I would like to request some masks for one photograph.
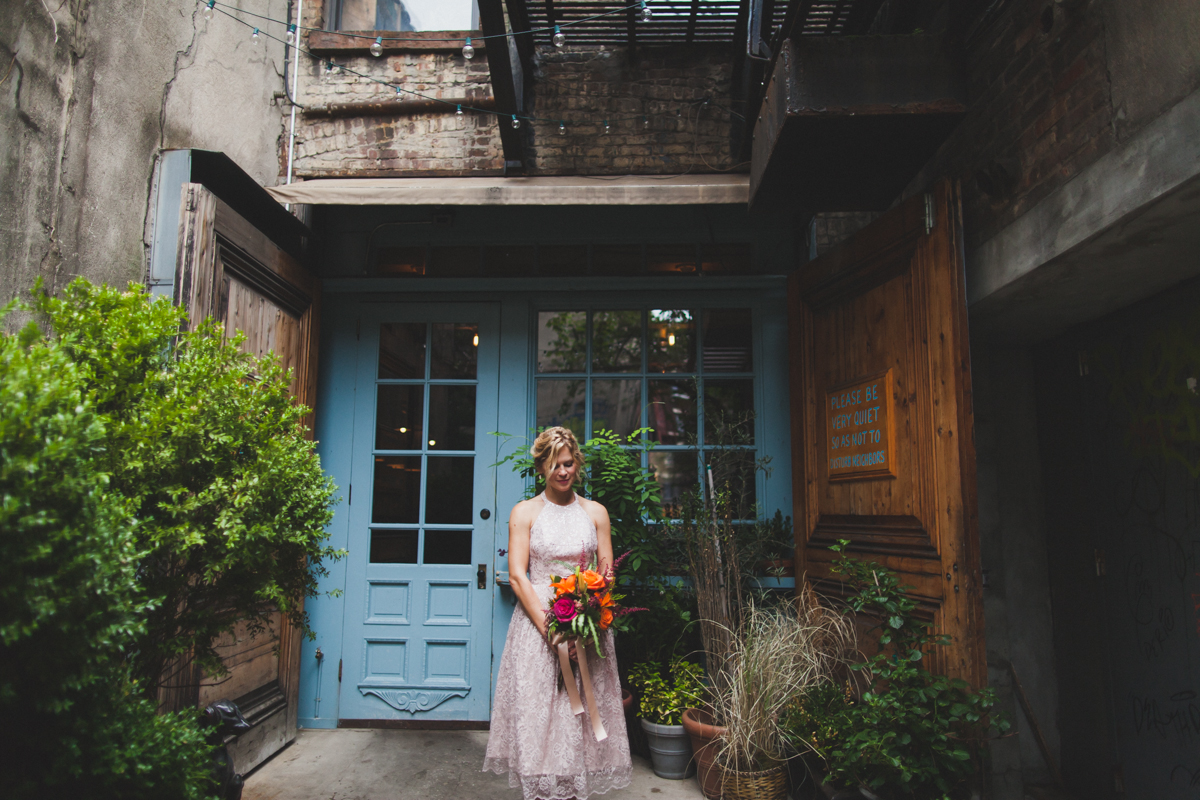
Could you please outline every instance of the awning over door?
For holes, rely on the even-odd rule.
[[[747,204],[749,196],[749,176],[744,174],[720,175],[692,175],[498,177],[494,178],[376,178],[320,179],[266,188],[279,203],[322,205],[644,205]]]

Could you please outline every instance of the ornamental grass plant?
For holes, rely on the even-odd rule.
[[[844,679],[855,651],[855,628],[849,618],[822,606],[811,588],[806,585],[793,604],[748,606],[741,629],[732,638],[733,643],[720,690],[714,693],[713,708],[725,727],[716,758],[725,769],[740,772],[755,772],[782,765],[788,759],[790,738],[784,715],[797,698],[820,687],[834,685]]]

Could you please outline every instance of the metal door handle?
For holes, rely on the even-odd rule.
[[[477,571],[477,589],[487,589],[487,564],[479,564]]]

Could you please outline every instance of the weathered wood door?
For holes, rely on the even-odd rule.
[[[956,188],[946,181],[889,211],[844,244],[803,267],[788,280],[794,498],[797,557],[820,592],[836,596],[842,589],[830,574],[831,544],[846,538],[852,557],[871,559],[899,572],[937,631],[950,635],[951,645],[936,650],[931,667],[979,686],[986,680],[975,492],[975,460],[959,200]]]
[[[242,348],[260,357],[272,351],[293,374],[292,393],[303,404],[314,407],[320,291],[319,279],[201,184],[187,183],[183,188],[174,300],[186,308],[193,327],[209,315],[224,323],[227,336],[239,331],[247,335]],[[230,746],[236,769],[244,774],[296,737],[300,635],[278,612],[268,631],[254,636],[242,625],[217,646],[230,673],[219,681],[197,675],[186,699],[202,706],[220,699],[234,699],[253,727]]]

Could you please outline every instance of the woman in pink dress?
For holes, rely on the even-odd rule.
[[[510,514],[508,555],[512,588],[521,605],[513,613],[499,669],[484,770],[509,774],[510,787],[521,787],[525,800],[578,800],[629,785],[632,772],[612,631],[605,630],[600,638],[603,658],[590,646],[570,644],[572,660],[586,657],[600,716],[608,737],[597,742],[588,712],[575,716],[567,692],[559,688],[557,655],[547,637],[545,614],[555,593],[550,585],[551,575],[572,573],[582,554],[595,558],[601,572],[613,563],[609,516],[603,505],[577,496],[573,490],[584,464],[575,436],[566,428],[554,427],[539,434],[532,448],[535,467],[546,479],[546,492],[516,505]],[[577,674],[564,677],[577,682],[580,697],[585,697]]]

